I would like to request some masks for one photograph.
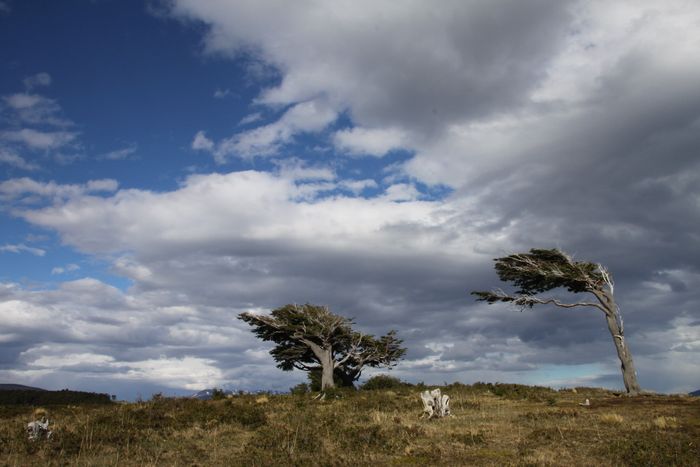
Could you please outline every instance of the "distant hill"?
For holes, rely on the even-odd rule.
[[[33,387],[17,384],[0,384],[0,390],[13,390],[36,391],[46,391],[45,389]]]
[[[111,399],[109,394],[99,394],[95,393],[69,390],[52,391],[20,385],[10,384],[4,384],[0,389],[0,405],[41,405],[64,404],[111,404]]]
[[[690,396],[700,397],[700,389],[689,393]]]
[[[198,392],[189,397],[197,399],[202,400],[209,400],[213,397],[214,391],[213,387],[212,389],[205,389]],[[233,393],[233,392],[229,390],[223,390],[223,394],[226,396],[234,394]]]

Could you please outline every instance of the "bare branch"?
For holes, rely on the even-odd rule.
[[[607,312],[600,304],[589,302],[565,303],[553,298],[540,298],[534,295],[525,294],[517,295],[509,295],[498,288],[490,292],[473,292],[472,294],[479,296],[478,301],[486,301],[491,304],[497,302],[510,302],[522,308],[534,306],[536,304],[553,304],[559,307],[565,308],[584,307],[594,307],[599,309],[604,312]]]

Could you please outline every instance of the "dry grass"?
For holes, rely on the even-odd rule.
[[[601,422],[609,424],[622,424],[624,421],[624,417],[616,413],[603,413],[605,414],[600,414],[599,418]]]
[[[417,395],[421,387],[374,391],[341,392],[339,397],[314,402],[309,395],[236,396],[225,400],[210,401],[158,399],[151,402],[102,406],[46,406],[56,432],[50,441],[28,442],[23,429],[37,407],[0,405],[0,465],[421,465],[579,465],[602,466],[625,465],[700,465],[700,399],[665,396],[623,397],[598,389],[580,388],[575,392],[505,385],[495,386],[454,384],[441,389],[451,396],[454,417],[440,420],[419,419],[422,407]],[[589,397],[591,407],[577,405]]]
[[[676,417],[661,416],[653,419],[652,423],[656,428],[664,430],[667,429],[671,429],[678,428],[678,422]]]

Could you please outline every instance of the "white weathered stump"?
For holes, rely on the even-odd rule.
[[[48,429],[49,423],[49,419],[45,419],[42,421],[37,420],[27,423],[27,433],[30,440],[37,440],[43,438],[50,439],[53,432]]]
[[[423,404],[423,413],[420,418],[422,418],[427,415],[428,419],[433,418],[440,418],[451,415],[449,404],[449,396],[441,393],[440,389],[433,389],[435,390],[420,392],[420,397]]]

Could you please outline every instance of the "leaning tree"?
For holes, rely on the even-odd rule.
[[[552,304],[562,308],[591,307],[601,310],[604,314],[620,360],[624,384],[628,394],[635,395],[641,391],[638,381],[631,353],[625,341],[622,316],[614,298],[614,282],[611,274],[603,265],[594,263],[574,261],[571,256],[557,249],[531,249],[529,253],[514,254],[495,259],[495,268],[500,279],[505,282],[510,282],[519,289],[510,295],[499,289],[488,291],[475,291],[471,294],[478,296],[478,300],[492,304],[498,302],[509,302],[523,309],[539,304]],[[536,295],[557,288],[563,288],[573,293],[591,293],[597,300],[588,302],[565,303],[550,297],[542,298]]]
[[[268,315],[259,315],[246,312],[239,315],[240,319],[251,325],[256,336],[266,341],[272,341],[277,345],[269,352],[282,370],[289,371],[295,368],[305,371],[321,371],[321,390],[335,387],[334,374],[339,377],[343,386],[351,386],[360,376],[364,367],[392,367],[404,354],[406,349],[401,347],[402,341],[396,337],[396,332],[392,331],[378,338],[352,330],[353,320],[331,313],[327,307],[308,304],[302,305],[289,304],[274,310]]]

